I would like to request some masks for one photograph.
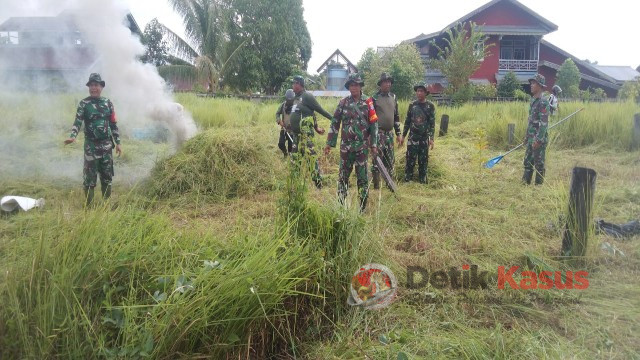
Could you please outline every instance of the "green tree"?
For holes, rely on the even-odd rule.
[[[141,61],[145,63],[149,63],[155,66],[161,66],[167,64],[168,60],[168,48],[167,41],[163,39],[164,36],[162,27],[156,18],[154,18],[146,25],[141,40],[142,44],[145,45],[145,54],[141,57]]]
[[[579,86],[581,77],[580,78],[580,73],[578,68],[572,59],[569,58],[563,62],[557,73],[557,77],[556,84],[562,88],[564,97],[575,98],[580,96]]]
[[[500,82],[498,86],[498,97],[513,98],[516,90],[521,89],[521,85],[516,75],[513,71],[509,71]]]
[[[447,30],[447,35],[444,40],[445,44],[442,48],[435,43],[431,43],[438,49],[438,58],[431,61],[431,66],[440,70],[449,82],[448,94],[453,94],[460,92],[465,95],[473,94],[473,91],[469,91],[469,79],[481,64],[482,59],[490,56],[489,47],[485,44],[487,37],[480,31],[475,23],[471,22],[469,23],[460,23],[452,29]],[[467,99],[459,99],[463,101]]]
[[[230,52],[225,52],[226,33],[225,28],[232,15],[228,2],[224,0],[168,0],[173,8],[182,18],[185,29],[186,39],[182,38],[162,24],[163,31],[175,56],[195,65],[198,78],[207,82],[210,86],[210,91],[214,91],[217,87],[221,72],[229,58],[236,52],[237,48]],[[170,73],[171,69],[165,70]]]
[[[374,81],[372,72],[374,63],[380,61],[379,56],[376,51],[372,48],[367,48],[356,65],[360,74],[365,82],[365,84],[370,80]]]
[[[364,53],[358,65],[363,65],[363,69],[359,69],[365,79],[365,94],[370,95],[377,91],[377,82],[381,73],[386,72],[390,74],[394,80],[392,91],[401,99],[409,99],[414,95],[413,87],[416,83],[424,80],[424,66],[417,48],[412,44],[400,44],[387,51],[381,56],[369,49]]]
[[[231,0],[232,8],[235,14],[228,30],[231,40],[228,44],[232,49],[238,44],[246,41],[248,45],[242,48],[235,59],[231,60],[228,69],[224,72],[225,84],[233,88],[258,87],[266,93],[271,94],[277,93],[286,79],[297,70],[306,70],[311,53],[311,41],[303,15],[302,0],[294,0],[264,1],[256,0]]]
[[[625,82],[621,88],[618,92],[618,98],[622,100],[633,100],[640,101],[640,77],[638,77],[633,81]]]

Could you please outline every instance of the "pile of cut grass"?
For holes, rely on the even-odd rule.
[[[276,188],[279,176],[282,172],[282,162],[275,158],[270,148],[262,138],[247,135],[243,132],[228,130],[221,131],[212,129],[199,134],[185,143],[178,153],[159,162],[152,171],[148,185],[148,190],[151,195],[160,198],[167,198],[189,193],[220,199],[254,194],[266,190],[272,190]]]

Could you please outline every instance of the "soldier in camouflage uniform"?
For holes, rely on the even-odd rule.
[[[320,135],[324,134],[325,130],[318,125],[315,113],[316,111],[328,119],[331,119],[331,115],[321,107],[313,95],[305,91],[304,84],[304,78],[301,76],[294,76],[292,85],[295,96],[290,118],[293,137],[293,142],[292,153],[300,152],[304,157],[306,148],[311,156],[315,156],[316,154],[313,141],[314,131]],[[316,158],[315,166],[312,177],[315,184],[320,189],[322,185],[321,176],[318,162]],[[300,145],[300,139],[303,133],[307,140],[305,144]]]
[[[521,181],[526,184],[530,184],[533,176],[534,166],[536,171],[535,184],[539,185],[543,184],[545,172],[545,156],[546,146],[548,139],[547,135],[548,121],[550,110],[550,106],[547,98],[542,96],[545,86],[545,77],[539,74],[529,80],[531,88],[532,97],[530,105],[527,131],[526,136],[526,149],[524,161],[524,173]]]
[[[70,136],[64,143],[69,144],[74,142],[84,122],[85,128],[83,182],[87,206],[92,202],[98,174],[100,175],[101,190],[104,199],[108,199],[111,194],[113,171],[113,156],[112,151],[115,140],[116,153],[120,156],[122,152],[121,150],[119,132],[113,104],[109,99],[100,96],[105,84],[98,73],[92,73],[86,85],[89,87],[90,96],[80,101]]]
[[[429,148],[433,151],[434,143],[435,121],[435,108],[434,104],[426,100],[426,96],[430,93],[427,89],[427,85],[423,83],[413,86],[417,99],[410,104],[407,113],[402,137],[399,142],[401,146],[410,130],[409,137],[407,141],[406,166],[405,171],[405,181],[408,182],[412,180],[416,159],[418,160],[418,171],[420,183],[427,184],[427,169]]]
[[[382,73],[378,82],[379,90],[372,98],[378,118],[378,152],[382,160],[390,175],[393,176],[395,159],[394,148],[394,131],[396,136],[400,141],[400,120],[398,110],[398,105],[396,95],[390,92],[391,86],[393,83],[393,79],[388,73]],[[379,189],[380,179],[380,174],[375,159],[373,159],[372,170],[372,174],[374,189]]]
[[[377,116],[372,102],[362,95],[362,89],[364,83],[358,74],[351,74],[344,86],[350,91],[351,95],[342,99],[339,103],[333,117],[324,151],[325,155],[329,154],[332,147],[336,146],[338,134],[341,126],[342,128],[340,151],[340,164],[338,188],[338,198],[340,203],[344,204],[347,194],[350,175],[355,165],[359,193],[360,211],[363,212],[366,207],[368,196],[368,172],[367,168],[368,158],[368,147],[370,147],[373,157],[377,156],[377,133],[378,129]]]
[[[285,157],[292,152],[292,133],[290,117],[291,115],[291,110],[293,106],[293,101],[295,97],[295,93],[292,89],[288,89],[285,94],[285,100],[278,108],[276,115],[276,121],[281,127],[280,135],[278,145],[280,149]]]

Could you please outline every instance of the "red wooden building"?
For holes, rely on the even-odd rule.
[[[611,97],[615,97],[620,87],[614,79],[592,65],[581,60],[543,39],[544,36],[557,30],[558,26],[517,1],[518,0],[494,0],[457,20],[440,31],[429,34],[422,34],[407,41],[416,45],[425,61],[436,57],[438,53],[436,46],[443,47],[446,31],[454,27],[459,23],[474,22],[487,37],[484,45],[488,47],[489,56],[485,56],[479,68],[470,79],[471,83],[481,84],[498,83],[510,71],[514,72],[523,85],[528,86],[527,80],[538,72],[545,76],[549,87],[554,85],[558,68],[566,59],[571,58],[579,68],[581,75],[580,89],[601,88]],[[447,79],[436,69],[430,69],[427,64],[425,76],[427,83],[431,85],[432,92],[439,93],[448,85]],[[478,44],[480,50],[482,44]]]

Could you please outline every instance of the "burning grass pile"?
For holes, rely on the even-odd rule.
[[[160,198],[174,197],[185,194],[194,194],[218,199],[222,199],[254,194],[258,192],[276,189],[278,178],[278,174],[282,173],[284,163],[274,156],[274,151],[259,137],[255,136],[247,137],[244,133],[230,130],[209,130],[199,134],[187,142],[178,153],[171,157],[160,161],[153,170],[148,184],[148,188],[151,195]]]

